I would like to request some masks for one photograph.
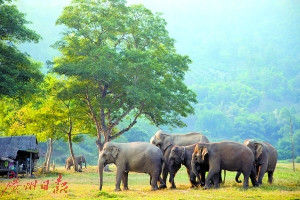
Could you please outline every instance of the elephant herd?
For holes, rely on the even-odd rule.
[[[235,179],[238,182],[242,182],[238,179],[241,173],[244,177],[243,182],[243,188],[248,188],[250,179],[253,186],[259,186],[262,182],[264,174],[268,171],[268,182],[272,184],[273,176],[277,161],[277,151],[273,146],[265,142],[259,142],[252,140],[245,140],[243,144],[235,142],[218,142],[210,143],[207,137],[200,133],[176,134],[168,134],[160,130],[151,138],[150,143],[142,142],[120,143],[106,142],[98,157],[99,187],[101,191],[103,184],[103,169],[107,164],[114,163],[117,169],[115,190],[120,191],[120,185],[122,180],[123,189],[128,191],[128,173],[131,172],[145,173],[150,175],[150,180],[151,190],[166,188],[167,175],[172,188],[176,188],[175,179],[176,174],[183,164],[186,168],[191,187],[203,186],[204,190],[213,186],[218,189],[221,180],[221,170],[236,171],[237,173]],[[208,171],[206,178],[204,177]]]

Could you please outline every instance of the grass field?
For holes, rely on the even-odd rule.
[[[243,190],[242,185],[234,182],[235,172],[227,172],[226,179],[226,183],[218,189],[203,190],[202,188],[190,189],[188,179],[185,168],[181,168],[175,179],[177,187],[177,189],[168,189],[156,191],[150,191],[149,176],[145,174],[129,173],[129,191],[114,192],[115,178],[115,170],[114,166],[111,167],[113,172],[104,172],[104,185],[101,192],[97,189],[99,185],[98,180],[97,168],[94,166],[90,166],[81,173],[71,171],[67,171],[63,168],[57,168],[55,172],[45,175],[38,175],[35,179],[25,178],[20,178],[18,183],[15,179],[0,179],[0,199],[173,199],[232,199],[266,199],[270,200],[277,199],[300,199],[300,164],[296,164],[296,172],[292,172],[292,164],[288,163],[278,163],[274,176],[274,182],[271,186],[267,182],[266,175],[263,181],[263,185],[258,188],[253,188],[252,184],[248,190]],[[62,176],[60,183],[56,183],[60,172]],[[67,186],[66,193],[62,190]],[[49,180],[48,188],[46,188],[47,182]],[[61,184],[67,182],[64,186]],[[37,184],[34,189],[35,182]]]

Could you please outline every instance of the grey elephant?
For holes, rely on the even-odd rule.
[[[120,192],[120,184],[122,180],[124,190],[128,190],[128,175],[129,171],[141,173],[146,173],[150,175],[150,180],[151,190],[158,190],[157,182],[159,181],[163,184],[160,178],[160,174],[162,169],[162,165],[164,161],[163,155],[159,148],[155,146],[145,142],[118,143],[108,142],[104,146],[101,152],[100,151],[98,162],[100,183],[99,189],[102,190],[103,180],[103,169],[106,164],[114,163],[117,167],[116,176],[116,181],[115,190]]]
[[[208,164],[209,168],[208,174],[205,180],[205,184],[204,189],[209,188],[209,184],[212,179],[215,187],[219,187],[219,173],[222,169],[230,171],[240,171],[244,176],[244,180],[243,187],[248,189],[249,183],[249,176],[254,187],[258,185],[257,184],[255,177],[256,176],[254,162],[254,157],[252,151],[247,147],[242,144],[234,142],[220,142],[218,143],[198,143],[195,147],[192,157],[191,165],[194,172],[196,174],[198,169],[197,168],[198,164]]]
[[[201,176],[197,176],[198,177],[198,181],[196,180],[196,176],[194,173],[192,169],[191,163],[193,151],[194,151],[196,144],[192,144],[194,145],[182,146],[176,146],[172,147],[169,157],[168,162],[169,171],[170,175],[170,180],[172,185],[171,188],[176,188],[176,186],[174,180],[176,174],[181,167],[181,165],[185,165],[186,169],[191,185],[191,187],[196,187],[205,180],[205,171],[208,171],[208,165],[207,168],[202,167],[202,169],[198,168],[198,174],[201,174]]]
[[[206,136],[200,133],[194,132],[189,133],[185,134],[169,134],[161,130],[160,130],[155,133],[155,135],[151,138],[150,142],[158,147],[159,147],[163,154],[166,161],[168,161],[169,157],[172,147],[176,145],[178,146],[182,146],[191,145],[200,142],[209,142],[209,141]],[[166,183],[167,176],[169,172],[169,169],[167,163],[164,163],[162,170],[162,178],[164,183]],[[169,181],[172,185],[171,187],[174,188],[176,187],[175,183],[171,181],[171,175]],[[166,188],[166,185],[160,185],[160,188]]]
[[[75,159],[80,168],[77,170],[82,171],[82,165],[84,162],[85,166],[86,169],[86,161],[85,157],[81,155],[82,156],[75,156]],[[70,168],[70,167],[74,165],[73,160],[71,155],[70,158],[69,156],[66,160],[66,164],[65,167],[68,171]]]
[[[266,142],[258,142],[254,140],[248,139],[244,140],[244,145],[251,149],[255,158],[256,171],[258,184],[262,184],[262,180],[264,176],[265,173],[268,172],[268,182],[271,184],[273,181],[273,174],[276,167],[277,161],[277,150],[270,144]],[[239,171],[236,176],[236,181],[240,183],[242,182],[238,180],[238,179],[240,175]]]

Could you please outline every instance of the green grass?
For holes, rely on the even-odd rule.
[[[247,190],[243,190],[242,185],[234,182],[235,172],[227,172],[226,179],[226,183],[218,189],[203,190],[202,188],[191,189],[185,169],[181,169],[175,178],[177,189],[168,189],[156,191],[150,191],[149,176],[145,174],[129,173],[129,191],[114,192],[115,184],[115,166],[111,167],[114,172],[104,173],[104,184],[101,192],[98,189],[99,185],[98,180],[97,168],[94,166],[90,166],[81,173],[76,173],[72,171],[67,171],[62,167],[51,173],[46,175],[40,175],[34,179],[26,178],[20,178],[18,193],[10,187],[3,194],[2,192],[12,180],[0,179],[0,199],[137,199],[208,199],[281,199],[300,199],[300,164],[296,164],[296,172],[292,172],[292,163],[278,163],[274,176],[274,183],[271,185],[267,183],[267,173],[263,181],[263,185],[258,188],[251,187]],[[67,182],[68,189],[67,193],[53,193],[59,172],[62,174],[62,182]],[[35,190],[25,190],[25,184],[38,180]],[[41,184],[47,180],[50,182],[48,190],[41,190]]]

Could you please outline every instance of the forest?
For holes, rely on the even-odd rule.
[[[158,129],[173,133],[201,132],[208,137],[210,141],[231,141],[242,142],[246,139],[250,138],[271,143],[278,150],[279,160],[291,160],[293,144],[296,161],[300,161],[300,2],[294,0],[266,1],[246,1],[241,4],[238,0],[222,1],[187,0],[189,1],[128,0],[127,4],[130,9],[126,10],[121,1],[113,1],[114,10],[92,4],[95,1],[88,1],[76,0],[74,4],[67,0],[53,0],[49,2],[29,0],[20,0],[16,1],[0,0],[0,52],[0,136],[27,135],[33,134],[37,136],[41,148],[45,152],[53,144],[52,160],[63,166],[65,159],[70,156],[70,140],[75,155],[84,154],[89,165],[97,165],[98,147],[111,140],[118,142],[148,141]],[[15,21],[16,25],[9,29],[4,26]],[[103,15],[97,14],[96,9],[103,11]]]

